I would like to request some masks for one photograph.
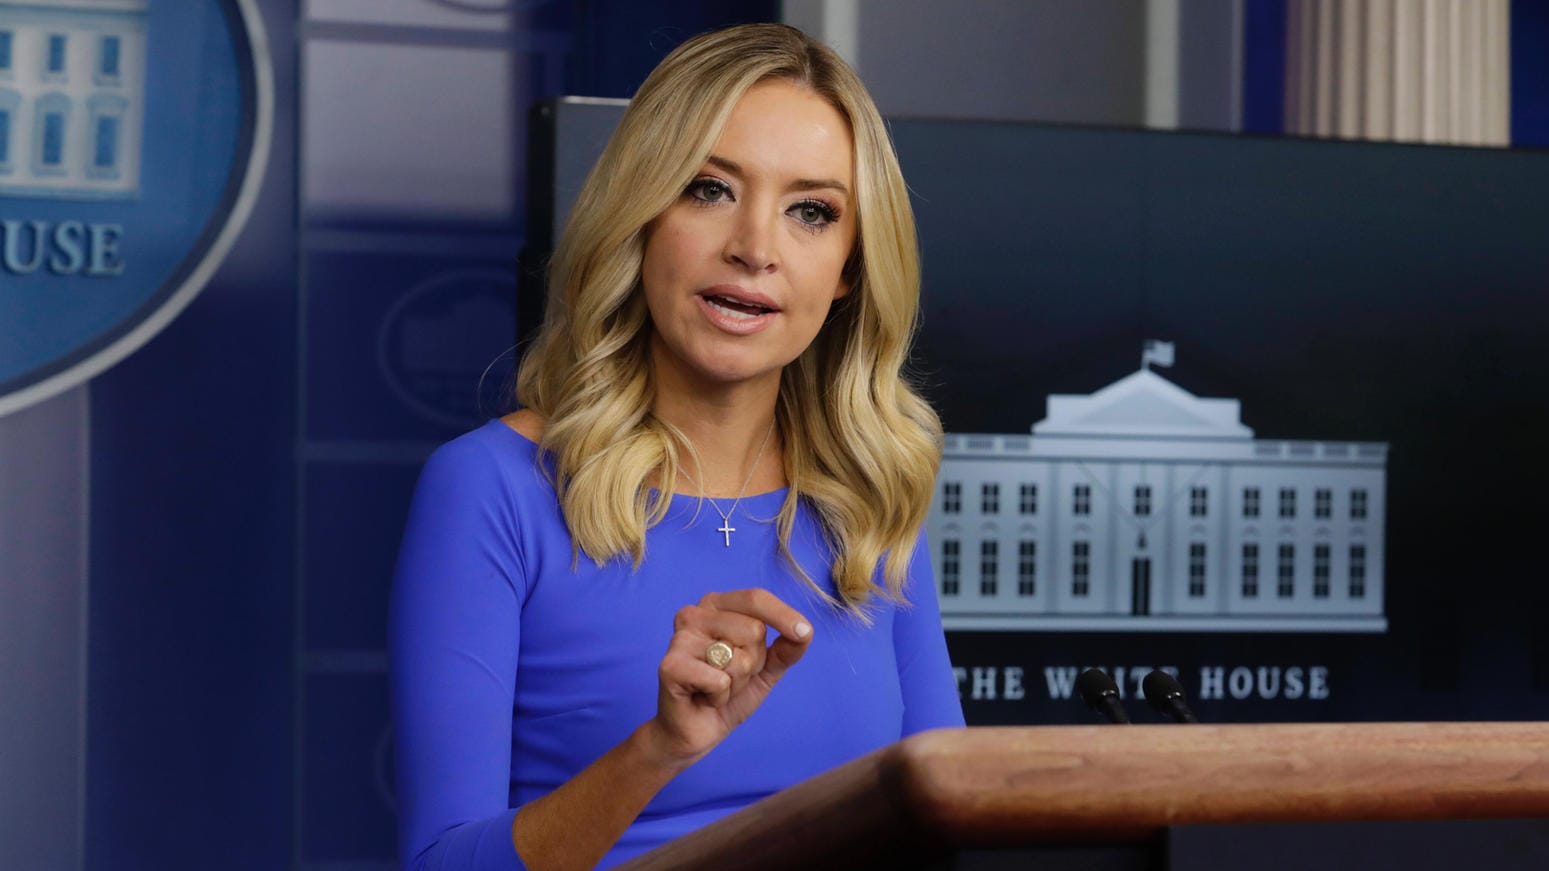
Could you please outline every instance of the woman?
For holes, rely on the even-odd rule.
[[[900,378],[918,302],[918,269],[908,197],[880,117],[856,76],[829,49],[782,25],[750,25],[703,35],[674,50],[643,84],[582,191],[551,266],[548,317],[518,376],[520,411],[442,447],[423,470],[400,557],[391,621],[402,860],[408,868],[581,868],[624,860],[808,777],[925,728],[963,724],[920,530],[941,450],[939,420]]]

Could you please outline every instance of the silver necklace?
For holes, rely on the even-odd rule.
[[[682,474],[700,491],[702,498],[710,502],[712,506],[723,519],[723,526],[715,530],[723,535],[725,548],[730,546],[730,534],[738,530],[730,525],[730,516],[736,509],[761,461],[774,428],[774,421],[772,421],[746,478],[730,509],[723,511],[715,499],[707,495],[694,477],[685,470]]]

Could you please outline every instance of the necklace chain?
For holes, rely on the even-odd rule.
[[[771,421],[770,425],[756,455],[753,463],[741,487],[730,508],[723,512],[716,500],[707,495],[694,477],[685,470],[683,474],[700,492],[702,498],[710,502],[712,506],[723,519],[723,526],[715,531],[723,534],[724,546],[730,547],[730,535],[737,530],[730,526],[730,517],[745,494],[746,490],[759,466],[775,427],[775,422]]]

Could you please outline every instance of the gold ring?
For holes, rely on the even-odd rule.
[[[728,667],[733,658],[733,648],[722,640],[714,642],[707,647],[704,655],[707,662],[716,668],[724,670]]]

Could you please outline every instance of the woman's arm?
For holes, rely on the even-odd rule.
[[[527,595],[519,541],[495,453],[474,434],[452,442],[436,452],[421,472],[401,545],[390,605],[390,661],[400,859],[404,868],[520,869],[510,839],[511,716],[517,676],[521,604]]]
[[[895,611],[894,639],[895,653],[905,708],[902,735],[907,736],[927,729],[965,725],[961,702],[946,646],[929,546],[922,530],[912,555],[905,591],[911,606]]]

